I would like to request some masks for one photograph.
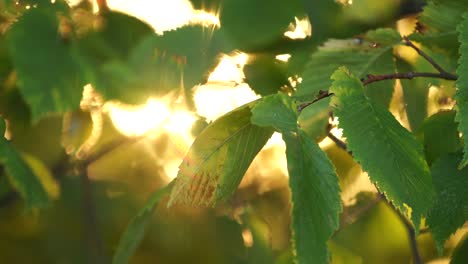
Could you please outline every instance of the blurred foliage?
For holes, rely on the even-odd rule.
[[[93,12],[92,2],[85,0],[74,6],[63,0],[18,1],[2,0],[0,6],[0,164],[0,263],[278,263],[414,263],[405,227],[396,213],[383,199],[369,179],[404,213],[411,214],[417,232],[422,215],[421,233],[416,237],[422,259],[427,262],[453,254],[452,263],[467,263],[466,213],[466,168],[460,171],[466,132],[468,18],[466,0],[385,0],[321,1],[301,0],[190,0],[195,10],[218,14],[220,24],[192,22],[158,36],[148,22],[113,9]],[[187,154],[170,132],[157,130],[151,136],[128,137],[119,132],[103,106],[109,99],[134,104],[144,103],[149,97],[170,98],[191,111],[196,111],[193,96],[197,86],[206,82],[222,57],[246,52],[248,59],[243,67],[244,81],[261,98],[234,110],[209,123],[200,115],[188,133],[196,138]],[[432,78],[377,82],[363,87],[359,81],[368,75],[436,71],[429,62],[404,46],[397,24],[403,20],[412,25],[410,39],[446,70],[461,75],[457,82]],[[326,135],[337,128],[328,122],[337,115],[349,143],[349,153],[329,140]],[[300,21],[310,22],[312,33],[301,38],[289,38],[284,34],[299,27]],[[336,94],[300,110],[301,103],[313,101],[320,91],[330,89]],[[273,129],[282,133],[286,145],[267,146]],[[90,83],[99,95],[83,103],[83,87]],[[182,165],[174,184],[169,185],[173,162]],[[331,81],[330,76],[339,66],[346,66],[352,75],[339,71]],[[217,204],[214,208],[192,207],[185,204]],[[458,229],[458,246],[451,236]],[[91,141],[96,140],[89,148],[82,148]]]

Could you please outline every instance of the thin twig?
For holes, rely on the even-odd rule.
[[[315,103],[316,102],[328,97],[332,96],[334,94],[332,93],[327,92],[329,91],[319,90],[319,93],[317,97],[313,101],[301,104],[297,107],[297,111],[300,112],[305,108]]]
[[[457,80],[458,76],[448,73],[439,73],[419,72],[409,72],[405,73],[398,73],[379,75],[375,75],[369,74],[365,77],[368,77],[362,81],[364,86],[375,82],[392,79],[412,79],[418,77],[422,77],[437,78],[449,80]]]
[[[403,38],[405,42],[406,45],[412,48],[421,56],[427,61],[440,73],[447,76],[450,76],[453,77],[451,78],[456,80],[457,78],[457,76],[446,71],[437,63],[427,54],[411,42],[407,36],[404,36]]]
[[[389,201],[385,198],[384,198],[386,202],[389,206],[399,218],[405,227],[406,230],[408,234],[408,238],[410,243],[411,251],[413,256],[414,264],[423,264],[422,258],[421,258],[418,247],[416,237],[416,233],[414,228],[412,224],[395,206]]]
[[[349,154],[352,155],[352,152],[347,149],[347,144],[340,139],[338,138],[329,131],[327,133],[327,137],[331,139],[338,147],[345,151]]]

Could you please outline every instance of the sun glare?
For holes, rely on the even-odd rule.
[[[103,107],[103,113],[108,114],[117,130],[123,134],[131,137],[144,136],[150,138],[155,138],[164,133],[168,134],[171,142],[175,147],[175,152],[170,154],[162,161],[167,176],[171,179],[177,176],[178,166],[188,148],[194,139],[191,133],[191,128],[198,118],[197,114],[204,117],[209,121],[213,121],[222,115],[236,108],[259,98],[244,80],[243,68],[249,59],[247,54],[238,52],[234,54],[224,55],[220,58],[218,65],[209,76],[207,83],[195,87],[193,91],[197,113],[192,112],[168,97],[158,98],[151,98],[143,105],[134,106],[116,102],[106,102]],[[218,15],[194,10],[189,0],[174,0],[170,1],[158,0],[136,0],[132,1],[120,0],[106,0],[109,8],[135,16],[151,25],[158,34],[189,24],[199,24],[207,26],[220,26]],[[274,152],[270,168],[279,168],[287,176],[286,161],[284,156],[285,146],[280,134],[275,133],[264,148]],[[291,25],[291,32],[285,32],[286,36],[292,38],[304,38],[310,35],[310,23],[308,19],[296,19],[296,25]],[[277,57],[278,60],[287,61],[291,55],[285,54]]]
[[[160,129],[171,114],[171,113],[165,104],[154,99],[149,99],[146,104],[138,106],[131,106],[116,102],[107,102],[103,110],[108,113],[115,127],[122,133],[127,136],[141,136],[153,130]]]
[[[248,60],[248,56],[243,53],[239,53],[232,56],[224,55],[219,64],[210,75],[206,84],[196,87],[194,94],[194,99],[198,114],[207,118],[207,120],[211,121],[232,110],[237,107],[250,102],[259,98],[247,84],[243,82],[245,77],[242,69]]]
[[[291,57],[291,55],[289,54],[280,54],[275,57],[275,58],[280,61],[287,62],[288,62]]]
[[[291,23],[290,28],[290,30],[284,33],[284,37],[285,36],[291,39],[304,39],[311,36],[312,32],[312,27],[309,18],[307,17],[299,19],[300,18],[295,17],[295,25]]]
[[[220,26],[220,22],[217,15],[200,10],[194,10],[190,1],[188,0],[173,0],[169,1],[165,0],[107,0],[107,4],[110,9],[118,11],[137,17],[152,26],[158,34],[162,34],[165,31],[172,30],[188,24],[199,24],[207,26]],[[67,1],[72,5],[77,5],[80,1],[72,0]],[[96,2],[93,0],[93,8],[96,13],[98,9]]]
[[[245,64],[246,64],[248,60],[248,56],[244,53],[240,53],[234,56],[224,55],[217,66],[208,78],[208,83],[227,83],[231,82],[238,83],[242,83],[245,77],[243,72],[243,68]]]

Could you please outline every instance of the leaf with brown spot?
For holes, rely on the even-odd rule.
[[[238,186],[243,176],[254,158],[274,132],[271,128],[264,128],[251,124],[250,120],[251,114],[250,108],[257,102],[252,102],[236,109],[219,118],[202,131],[191,147],[180,166],[175,185],[171,193],[169,205],[178,203],[199,206],[214,206],[219,202],[229,199]]]

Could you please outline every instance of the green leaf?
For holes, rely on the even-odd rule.
[[[258,94],[263,96],[277,93],[284,86],[288,86],[289,84],[287,73],[287,63],[282,61],[277,60],[273,55],[258,55],[249,55],[248,63],[244,66],[243,70],[245,75],[245,82]]]
[[[340,191],[337,176],[333,166],[328,158],[315,141],[308,136],[303,130],[298,127],[296,107],[291,98],[285,94],[280,93],[260,99],[253,109],[251,121],[255,124],[261,126],[271,126],[282,133],[286,146],[286,152],[292,197],[292,219],[293,239],[296,251],[296,256],[298,263],[328,263],[328,255],[327,242],[338,226],[341,209]]]
[[[297,132],[287,132],[283,134],[283,138],[286,143],[286,152],[290,182],[290,186],[292,193],[292,219],[293,239],[296,251],[297,263],[329,263],[329,256],[327,246],[327,242],[339,225],[339,214],[341,211],[340,191],[338,183],[338,178],[330,161],[325,154],[313,140],[306,135],[300,128]]]
[[[326,134],[326,128],[328,124],[329,114],[328,106],[329,104],[329,99],[325,99],[317,102],[303,109],[299,115],[297,112],[297,107],[290,96],[283,93],[278,93],[278,94],[267,96],[258,100],[258,102],[253,108],[251,122],[259,126],[271,126],[277,131],[282,133],[288,131],[296,131],[298,126],[312,138],[315,140],[321,140]]]
[[[422,130],[424,134],[424,147],[426,159],[430,165],[438,158],[446,154],[458,151],[462,146],[462,145],[457,128],[457,124],[455,121],[455,111],[442,111],[433,115],[426,119],[422,127]]]
[[[433,183],[435,187],[437,196],[433,207],[430,211],[427,217],[427,222],[432,232],[439,254],[442,254],[445,240],[466,222],[468,219],[468,194],[466,191],[468,188],[468,167],[458,171],[457,167],[462,158],[462,153],[445,155],[436,161],[431,168]]]
[[[400,39],[395,31],[387,29],[380,29],[382,30],[368,32],[364,39],[358,38],[343,40],[339,40],[333,39],[328,41],[315,52],[311,55],[310,59],[302,75],[303,81],[299,86],[295,95],[298,99],[307,98],[313,98],[318,94],[319,90],[327,90],[331,84],[329,77],[339,66],[344,65],[349,68],[352,73],[359,78],[363,78],[368,74],[389,74],[394,72],[395,68],[392,56],[392,51],[393,45],[399,43]],[[393,92],[394,81],[379,82],[369,85],[365,88],[368,95],[373,99],[387,106],[388,106]]]
[[[214,206],[218,202],[227,200],[237,188],[243,176],[253,159],[271,136],[273,132],[270,128],[262,128],[250,123],[251,113],[250,108],[255,102],[243,106],[232,111],[219,118],[204,129],[194,142],[179,168],[177,179],[174,188],[171,193],[169,204],[180,203],[194,205]]]
[[[445,0],[443,1],[437,0],[433,1],[429,1],[419,18],[419,21],[422,25],[427,33],[444,33],[446,34],[451,31],[454,31],[459,23],[462,21],[462,16],[464,12],[468,11],[468,7],[465,0]]]
[[[438,0],[428,1],[428,2],[423,11],[419,17],[419,31],[422,33],[415,33],[410,36],[411,39],[420,42],[429,47],[432,47],[436,49],[444,49],[451,57],[456,58],[458,57],[458,44],[456,40],[458,34],[456,30],[457,25],[461,22],[463,13],[468,11],[468,7],[465,0],[446,0],[442,1]]]
[[[228,37],[240,50],[251,50],[263,47],[282,39],[283,33],[287,31],[289,24],[293,22],[296,15],[301,15],[302,11],[301,1],[295,0],[290,1],[274,0],[259,0],[255,1],[245,0],[224,0],[220,15],[220,20],[222,28],[226,31]]]
[[[19,18],[7,33],[10,54],[17,73],[19,88],[25,100],[30,106],[33,120],[37,120],[47,114],[52,113],[59,113],[78,108],[82,93],[82,89],[86,82],[83,77],[82,71],[74,43],[59,32],[59,25],[58,16],[53,8],[32,8]]]
[[[381,106],[370,101],[364,94],[362,82],[348,72],[343,66],[332,75],[333,84],[329,91],[335,94],[330,102],[334,112],[339,118],[339,124],[347,139],[348,147],[352,152],[355,160],[359,162],[364,170],[368,172],[370,178],[399,210],[404,212],[405,204],[412,208],[411,217],[414,225],[418,228],[421,215],[425,214],[431,206],[434,195],[428,166],[423,155],[423,148],[409,131],[402,127],[389,111]]]
[[[455,97],[457,104],[458,109],[457,110],[456,120],[459,124],[458,128],[462,135],[464,142],[468,142],[466,135],[468,135],[468,67],[468,14],[464,14],[464,19],[457,29],[460,33],[459,37],[459,41],[461,45],[460,50],[461,55],[458,61],[459,65],[457,69],[458,79],[456,82],[458,89],[457,93]],[[460,164],[460,168],[465,167],[468,163],[468,144],[464,143],[464,158]]]
[[[267,96],[259,100],[257,104],[253,107],[252,112],[252,116],[251,120],[253,124],[264,127],[267,126],[272,126],[276,130],[280,132],[294,131],[297,130],[297,116],[296,107],[294,103],[289,96],[283,93],[278,93],[278,94]]]
[[[146,228],[150,222],[154,211],[161,199],[168,195],[174,184],[174,180],[165,187],[154,192],[148,200],[145,205],[133,219],[132,219],[121,237],[115,253],[113,257],[113,264],[124,264],[128,263],[131,257],[134,253],[142,239],[143,239]]]
[[[3,139],[3,133],[0,137],[0,163],[5,167],[6,171],[10,177],[12,184],[25,201],[26,210],[30,210],[34,208],[43,208],[49,206],[50,201],[46,191],[38,178],[33,172],[13,146],[4,137]],[[2,123],[4,124],[3,119],[0,119]]]

